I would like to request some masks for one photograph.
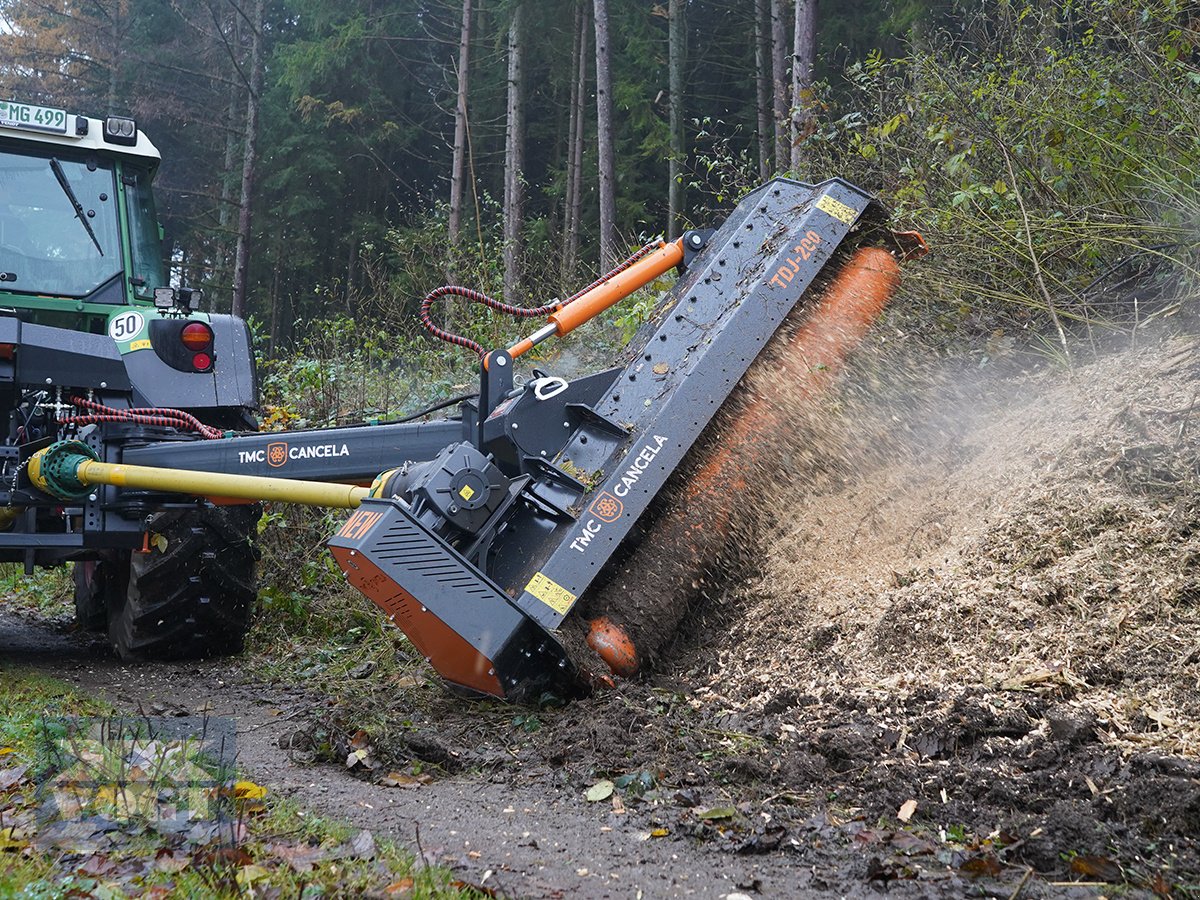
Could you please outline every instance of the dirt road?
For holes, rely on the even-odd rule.
[[[795,896],[820,877],[785,856],[745,857],[709,849],[690,840],[651,838],[644,816],[613,816],[611,804],[589,804],[576,788],[545,772],[490,777],[487,773],[466,773],[410,788],[381,787],[330,764],[301,764],[279,746],[317,711],[318,702],[302,693],[247,683],[237,666],[225,661],[131,667],[117,661],[102,643],[67,633],[62,626],[21,615],[0,613],[0,659],[65,680],[106,699],[119,709],[154,716],[205,715],[235,719],[239,764],[251,778],[321,814],[334,816],[407,845],[419,856],[454,867],[462,879],[512,897],[720,897],[761,891],[771,896]]]

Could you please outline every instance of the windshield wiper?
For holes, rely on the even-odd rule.
[[[83,208],[68,181],[60,162],[52,157],[49,161],[50,166],[60,186],[74,208],[75,214],[84,227],[91,240],[102,257],[105,255],[92,227],[87,218]]]

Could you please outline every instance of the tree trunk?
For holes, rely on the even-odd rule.
[[[771,125],[772,115],[772,83],[770,40],[770,0],[755,0],[755,48],[758,130],[757,137],[760,177],[764,182],[772,174],[772,164],[773,130]]]
[[[608,0],[594,0],[594,20],[596,47],[596,76],[598,159],[600,221],[600,253],[602,269],[606,271],[615,265],[615,165],[612,123],[613,114],[610,60]]]
[[[467,104],[469,85],[470,48],[472,15],[472,0],[463,0],[462,19],[459,48],[457,78],[457,96],[455,118],[455,128],[449,204],[448,240],[451,250],[451,266],[453,267],[461,231],[462,211],[466,170],[467,140]],[[453,271],[448,274],[453,281]]]
[[[268,352],[269,357],[274,358],[278,350],[280,342],[280,332],[281,316],[279,292],[280,270],[280,261],[281,257],[280,248],[276,247],[272,269],[270,285],[270,318]]]
[[[522,25],[524,4],[519,2],[513,9],[508,38],[508,69],[504,215],[504,297],[509,302],[516,302],[521,290],[520,265],[523,222],[524,114],[522,51],[523,47]]]
[[[109,115],[118,112],[117,105],[125,43],[123,33],[125,9],[126,4],[122,2],[112,4],[108,12],[109,18],[112,59],[109,67],[106,103],[106,110]]]
[[[792,66],[792,98],[791,169],[794,174],[799,174],[801,165],[800,142],[807,136],[812,120],[812,80],[816,48],[816,25],[818,0],[796,0],[794,39],[794,56]]]
[[[770,4],[774,126],[776,170],[783,170],[789,163],[790,111],[786,67],[787,48],[786,31],[786,0],[772,0]]]
[[[238,232],[235,260],[235,275],[232,310],[235,316],[244,317],[247,311],[248,263],[251,246],[252,202],[257,163],[258,124],[264,75],[263,48],[263,25],[265,0],[255,0],[249,25],[252,29],[249,65],[249,82],[247,91],[246,126],[243,154]]]
[[[686,10],[686,0],[670,0],[669,13],[669,55],[670,133],[671,152],[669,163],[669,199],[668,240],[674,241],[679,236],[684,209],[684,186],[682,180],[682,163],[686,153],[684,126],[684,65],[687,51]]]
[[[230,64],[226,106],[226,130],[223,163],[220,175],[220,194],[218,212],[217,258],[215,280],[223,290],[229,290],[234,281],[232,268],[234,259],[235,231],[231,224],[235,208],[234,183],[231,176],[234,170],[239,143],[244,143],[244,132],[239,142],[239,126],[241,118],[241,93],[236,78],[236,69]],[[233,47],[240,47],[242,18],[235,12],[230,11],[228,25]]]
[[[567,181],[564,202],[564,239],[561,277],[565,284],[573,277],[578,253],[580,216],[582,201],[582,163],[584,111],[584,99],[586,95],[589,18],[585,1],[576,5],[575,30],[573,42],[573,75],[571,91],[567,162]]]

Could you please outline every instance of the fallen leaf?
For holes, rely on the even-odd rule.
[[[620,796],[614,794],[612,797],[612,810],[614,815],[622,815],[626,813],[626,808]]]
[[[650,835],[653,838],[658,838],[667,836],[670,832],[668,828],[662,827],[651,830]]]
[[[1161,872],[1156,872],[1153,879],[1151,879],[1148,885],[1156,897],[1165,898],[1170,898],[1172,894],[1171,886],[1170,882],[1166,880]]]
[[[887,841],[898,850],[909,855],[913,855],[936,852],[933,844],[907,831],[900,830],[893,833]]]
[[[118,867],[116,862],[105,856],[93,855],[84,859],[76,868],[76,872],[90,877],[99,878],[112,874]]]
[[[736,808],[728,806],[722,806],[700,811],[696,813],[697,818],[704,820],[713,820],[728,819],[736,816]]]
[[[615,784],[610,780],[605,779],[598,782],[593,785],[586,791],[585,796],[589,802],[598,802],[607,799],[613,795]]]
[[[0,828],[0,851],[17,850],[24,849],[28,844],[27,835],[26,831],[15,826]]]
[[[268,870],[258,865],[248,865],[240,868],[237,874],[236,879],[239,885],[243,887],[249,887],[255,882],[269,877],[270,874]]]
[[[236,799],[243,800],[257,800],[265,798],[268,792],[266,788],[251,781],[237,781],[234,785],[234,795]]]
[[[251,866],[254,858],[244,849],[240,847],[221,847],[216,849],[195,854],[193,860],[197,865],[205,867],[227,866],[243,868]]]
[[[294,871],[298,873],[303,873],[311,871],[317,863],[321,862],[329,857],[329,853],[324,847],[302,844],[295,846],[284,844],[271,844],[266,847],[266,851],[271,855],[283,861]]]
[[[350,769],[361,766],[369,770],[377,768],[379,764],[370,754],[370,748],[360,748],[350,752],[346,759],[346,767]]]
[[[181,854],[177,854],[166,848],[161,848],[156,854],[154,862],[154,868],[162,872],[173,873],[181,871],[190,865],[191,861],[188,857]]]
[[[0,791],[7,790],[26,781],[25,774],[29,765],[21,765],[12,768],[0,769]]]
[[[399,772],[390,772],[380,778],[380,784],[385,786],[394,787],[418,787],[432,782],[432,777],[427,775],[414,776]]]
[[[906,823],[911,820],[917,809],[918,804],[915,799],[909,799],[904,802],[898,811],[897,816],[900,821]]]
[[[415,885],[414,879],[410,877],[406,877],[393,882],[382,890],[385,895],[395,896],[411,892]]]
[[[16,752],[14,748],[10,747],[0,747],[0,755],[4,755],[11,754]]]
[[[654,374],[661,375],[666,374],[669,370],[669,365],[665,363],[658,363],[653,366],[653,370]]]
[[[1101,856],[1086,855],[1074,857],[1069,864],[1072,872],[1086,877],[1108,882],[1120,882],[1124,880],[1123,872],[1118,864],[1111,859]]]
[[[984,876],[995,877],[1001,873],[1002,867],[998,859],[992,855],[988,854],[971,858],[962,863],[958,869],[972,877],[980,877]]]

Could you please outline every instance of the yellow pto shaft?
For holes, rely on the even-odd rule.
[[[90,485],[107,484],[128,488],[180,493],[198,496],[285,502],[321,507],[356,508],[370,488],[343,484],[281,479],[257,476],[187,471],[144,466],[89,461],[81,462],[76,475],[82,483]]]
[[[92,486],[108,484],[126,488],[185,494],[201,497],[276,501],[335,508],[355,508],[370,493],[370,488],[344,484],[281,479],[257,476],[190,471],[102,462],[95,459],[92,450],[78,441],[63,441],[37,452],[29,461],[28,471],[30,479],[36,487],[61,499],[77,499]]]

